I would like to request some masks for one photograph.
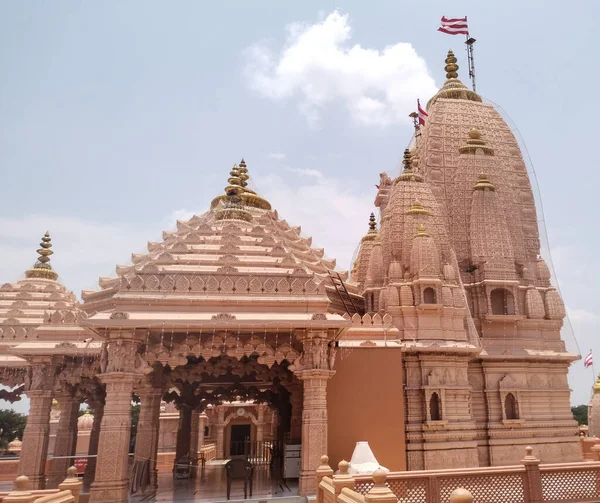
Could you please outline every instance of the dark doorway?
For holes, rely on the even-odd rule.
[[[251,424],[244,424],[242,425],[231,425],[230,452],[230,456],[238,456],[246,454],[246,450],[250,443],[251,429]]]

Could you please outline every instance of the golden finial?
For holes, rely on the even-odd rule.
[[[54,253],[50,249],[52,246],[49,232],[46,232],[42,238],[40,245],[41,248],[37,250],[39,256],[32,269],[26,270],[26,278],[39,278],[57,280],[58,274],[53,271],[50,263],[50,256]]]
[[[594,394],[600,392],[600,374],[597,375],[596,381],[593,387]]]
[[[429,215],[430,211],[426,208],[423,205],[419,200],[415,200],[412,204],[410,209],[406,211],[406,214],[414,214]]]
[[[457,72],[459,68],[457,64],[457,59],[454,55],[453,51],[450,49],[445,60],[446,65],[445,67],[446,75],[447,79],[455,79],[459,77]]]
[[[474,187],[473,186],[473,190],[481,190],[485,191],[486,190],[495,191],[495,186],[491,183],[486,174],[479,174],[478,177],[478,181]]]
[[[241,179],[241,186],[245,188],[247,185],[247,181],[249,178],[248,171],[244,160],[243,157],[241,161],[240,161],[238,170],[240,181]]]
[[[374,213],[371,213],[369,219],[369,233],[373,233],[377,232],[376,227],[376,221]]]
[[[226,194],[229,196],[234,196],[238,195],[243,192],[242,181],[240,177],[240,173],[237,165],[235,163],[230,173],[230,176],[228,180],[229,185],[225,189]]]
[[[480,102],[482,102],[481,97],[475,92],[464,85],[458,78],[458,69],[457,60],[452,50],[449,50],[445,61],[445,69],[447,79],[441,89],[431,98],[427,104],[427,111],[439,98],[450,99],[459,99]]]
[[[469,130],[468,134],[468,138],[466,141],[466,145],[459,147],[459,152],[462,154],[469,153],[474,154],[477,150],[481,150],[484,154],[489,155],[494,155],[493,149],[487,145],[487,142],[481,138],[481,132],[476,128],[474,127]]]
[[[412,156],[409,149],[405,149],[402,162],[404,166],[404,169],[401,175],[397,178],[395,183],[401,180],[404,181],[413,181],[422,182],[423,178],[419,175],[414,172],[412,168]]]
[[[410,153],[409,149],[405,149],[402,162],[404,166],[404,171],[410,170],[412,171],[412,157]]]
[[[417,232],[415,235],[415,237],[430,237],[430,235],[426,232],[425,227],[423,224],[419,224],[417,228]]]

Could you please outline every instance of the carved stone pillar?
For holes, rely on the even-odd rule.
[[[29,477],[32,489],[44,489],[46,481],[45,471],[48,448],[50,427],[49,422],[52,403],[52,394],[57,366],[45,363],[35,363],[31,368],[26,377],[26,383],[27,395],[30,400],[30,408],[24,433],[19,465],[19,475],[25,475]]]
[[[88,405],[92,408],[94,416],[94,420],[90,436],[87,462],[84,474],[83,481],[84,486],[87,490],[94,480],[96,471],[98,447],[100,435],[101,424],[104,412],[104,404],[100,402],[88,402]]]
[[[136,390],[141,402],[139,419],[138,423],[134,457],[135,461],[149,460],[149,482],[150,490],[156,490],[158,486],[157,458],[159,437],[159,421],[162,392],[161,388],[145,387],[141,387]]]
[[[24,433],[19,465],[19,475],[25,475],[29,478],[32,489],[45,489],[45,470],[48,451],[50,411],[52,403],[52,391],[39,390],[37,391],[30,391],[26,393],[30,401],[30,408]]]
[[[73,457],[75,454],[78,430],[77,425],[79,406],[79,399],[71,394],[64,394],[56,397],[61,411],[54,446],[54,450],[52,462],[47,484],[48,488],[57,488],[59,484],[63,482],[67,475],[67,469],[75,463]]]
[[[336,349],[329,344],[335,334],[326,331],[302,332],[298,331],[297,335],[303,344],[303,352],[301,358],[294,362],[290,369],[303,383],[302,425],[302,438],[301,467],[299,483],[299,494],[303,496],[316,494],[316,482],[315,471],[320,464],[321,457],[327,453],[327,382],[335,373],[333,369]]]
[[[217,459],[225,459],[224,444],[224,431],[225,425],[224,423],[225,407],[221,406],[217,406],[217,419],[215,424],[216,430],[216,453]]]
[[[128,459],[131,428],[131,402],[134,383],[140,378],[138,374],[127,372],[115,372],[101,375],[100,378],[106,386],[106,403],[101,426],[95,480],[91,486],[90,495],[90,503],[102,503],[106,502],[121,503],[128,503]]]
[[[333,375],[333,371],[313,369],[314,370],[304,370],[296,374],[303,382],[302,444],[301,461],[301,470],[299,484],[299,495],[316,494],[316,486],[315,471],[320,463],[321,456],[327,452],[327,403],[326,388],[328,379]]]
[[[300,443],[302,436],[302,405],[303,401],[302,390],[302,382],[296,383],[289,387],[289,390],[291,394],[291,426],[290,435],[292,443]]]
[[[180,414],[179,425],[177,435],[177,441],[175,463],[190,453],[192,417],[192,409],[186,405],[180,405],[179,407]]]

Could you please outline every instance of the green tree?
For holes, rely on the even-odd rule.
[[[23,414],[7,409],[2,409],[0,412],[0,448],[6,449],[9,443],[16,438],[21,439],[25,428],[27,417]]]
[[[580,425],[588,425],[588,409],[587,405],[577,405],[579,406],[570,407],[574,418],[578,423]]]

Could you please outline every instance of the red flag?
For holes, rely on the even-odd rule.
[[[448,34],[454,35],[459,34],[463,34],[468,35],[468,31],[467,18],[447,18],[443,15],[441,19],[441,24],[438,31]]]
[[[591,350],[590,351],[590,352],[586,357],[584,360],[584,367],[587,368],[593,365],[593,356]]]
[[[418,115],[419,123],[420,127],[425,125],[425,120],[428,116],[427,112],[421,107],[419,100],[417,100],[418,108]]]

